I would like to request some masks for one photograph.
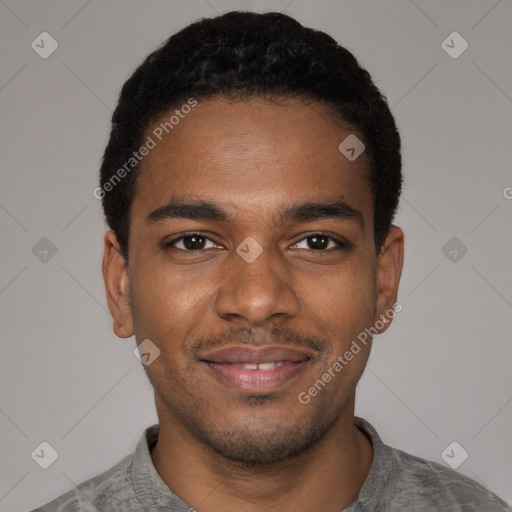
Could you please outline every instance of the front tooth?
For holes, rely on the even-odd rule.
[[[244,364],[244,369],[249,370],[254,370],[258,369],[258,364]]]
[[[276,363],[272,362],[267,362],[269,363],[260,363],[257,367],[261,370],[271,370],[275,368],[276,367]]]

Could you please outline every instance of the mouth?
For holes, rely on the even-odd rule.
[[[275,346],[249,346],[245,345],[225,348],[207,353],[201,360],[220,382],[239,392],[249,394],[261,394],[277,390],[298,376],[313,357],[313,353],[309,350]]]

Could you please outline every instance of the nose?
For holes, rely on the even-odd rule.
[[[298,314],[300,302],[293,288],[291,272],[286,266],[286,262],[278,250],[273,250],[265,248],[254,261],[246,260],[235,252],[225,262],[227,269],[217,293],[216,304],[217,314],[223,319],[240,323],[246,326],[262,326],[270,319],[274,320],[278,317],[291,318]]]

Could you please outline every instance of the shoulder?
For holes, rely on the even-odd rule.
[[[102,510],[111,510],[115,509],[116,505],[121,505],[119,500],[122,495],[123,504],[131,498],[136,498],[129,476],[133,454],[127,456],[118,463],[106,471],[90,479],[83,482],[74,488],[48,503],[30,512],[96,512]]]
[[[151,471],[152,465],[150,453],[150,448],[157,440],[160,426],[156,424],[145,429],[141,435],[134,452],[126,456],[116,464],[106,471],[84,482],[50,502],[30,512],[95,512],[107,510],[111,512],[119,510],[125,511],[134,510],[142,510],[141,495],[151,495],[153,488],[150,481],[152,476]],[[154,476],[157,474],[153,467]],[[138,490],[135,489],[138,483]]]
[[[421,510],[420,506],[437,507],[449,507],[449,510],[468,512],[472,511],[503,512],[512,510],[507,504],[493,493],[477,482],[452,469],[435,462],[424,459],[394,448],[389,447],[392,458],[392,471],[388,482],[395,492],[396,505],[401,510],[400,506]]]
[[[363,418],[355,417],[355,425],[366,434],[374,447],[374,459],[367,478],[353,507],[348,509],[352,512],[361,510],[368,511],[380,511],[413,510],[417,512],[429,512],[433,510],[449,510],[453,512],[512,512],[512,508],[504,501],[479,483],[444,465],[418,457],[383,443],[375,428]]]

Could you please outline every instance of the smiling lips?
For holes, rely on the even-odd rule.
[[[256,394],[269,392],[277,389],[294,378],[305,366],[313,354],[306,349],[302,349],[274,346],[250,346],[244,345],[225,348],[211,352],[201,358],[221,381],[240,392]]]

